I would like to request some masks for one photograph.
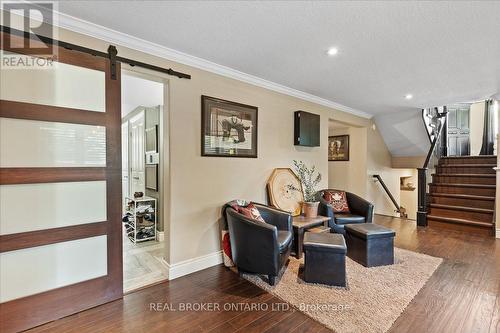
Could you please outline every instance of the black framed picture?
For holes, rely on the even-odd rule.
[[[328,161],[349,161],[349,135],[340,135],[338,136],[329,136],[328,145]]]
[[[229,101],[207,96],[202,96],[201,100],[202,106],[202,122],[201,145],[201,156],[231,157],[238,157],[257,158],[257,129],[258,109],[257,107]]]

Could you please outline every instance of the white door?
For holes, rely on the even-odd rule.
[[[136,192],[145,192],[145,115],[144,111],[142,111],[129,120],[130,142],[129,160],[130,174],[130,194],[132,195]]]
[[[129,125],[127,120],[126,122],[122,123],[122,181],[122,190],[123,202],[125,202],[125,198],[130,196],[129,193],[130,184],[129,179],[129,162],[128,158],[129,154],[129,131],[128,127]]]

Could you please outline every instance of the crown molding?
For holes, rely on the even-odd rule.
[[[111,29],[77,18],[60,12],[56,12],[57,20],[57,26],[82,34],[135,50],[146,53],[200,69],[267,89],[338,110],[368,119],[373,118],[371,114],[301,91],[267,80],[197,57],[151,42]]]

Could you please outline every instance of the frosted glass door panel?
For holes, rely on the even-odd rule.
[[[0,167],[106,167],[106,144],[105,127],[75,124],[38,121],[4,118],[0,118]]]
[[[72,108],[101,112],[105,112],[105,73],[100,71],[67,64],[54,62],[52,68],[22,68],[8,69],[4,65],[0,71],[0,98],[6,100]],[[10,55],[16,55],[12,53],[6,53]]]
[[[76,283],[107,275],[107,235],[94,237],[30,248],[0,253],[0,302],[4,302]]]
[[[78,182],[34,184],[0,185],[0,234],[2,235],[75,225],[87,223],[106,221],[107,217],[106,208],[106,181],[93,181],[91,182]]]

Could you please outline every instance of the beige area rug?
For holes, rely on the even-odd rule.
[[[441,263],[442,259],[406,250],[395,248],[395,265],[367,268],[347,258],[346,262],[347,274],[347,287],[345,288],[306,283],[301,279],[303,259],[299,260],[291,256],[288,266],[275,286],[271,287],[260,276],[244,274],[244,278],[293,306],[338,333],[349,332],[386,332],[400,315]]]

